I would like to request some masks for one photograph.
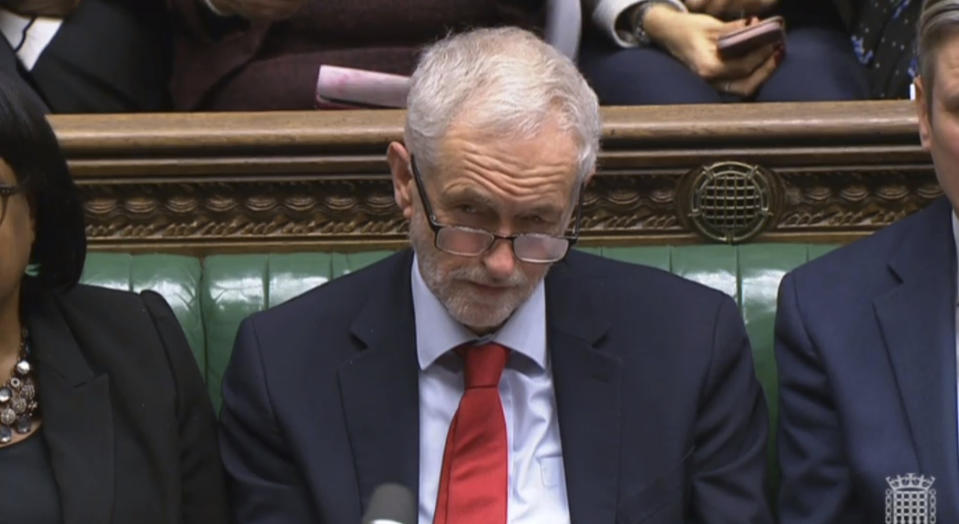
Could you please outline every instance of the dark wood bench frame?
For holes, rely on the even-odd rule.
[[[84,200],[91,249],[133,252],[160,251],[202,254],[213,252],[394,248],[405,243],[405,226],[395,206],[384,156],[388,142],[401,138],[403,113],[399,110],[314,112],[99,115],[59,115],[51,117]],[[734,162],[764,170],[778,187],[772,216],[753,241],[841,242],[860,237],[917,210],[941,194],[929,156],[919,146],[914,105],[906,101],[880,102],[604,107],[603,149],[597,176],[587,192],[582,243],[589,245],[692,243],[705,241],[683,213],[689,198],[688,177],[717,163]]]

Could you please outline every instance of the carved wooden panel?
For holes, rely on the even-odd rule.
[[[259,241],[303,243],[307,241],[350,242],[403,241],[405,234],[405,225],[393,202],[392,188],[387,178],[375,177],[344,180],[331,178],[318,180],[296,180],[147,183],[135,183],[115,185],[82,184],[81,189],[86,205],[89,236],[92,242],[100,240],[148,242],[153,244],[228,243]]]
[[[395,207],[384,155],[388,142],[402,138],[402,111],[344,111],[334,112],[132,115],[64,115],[51,117],[85,201],[91,249],[186,251],[279,250],[335,246],[346,250],[404,245],[407,227]],[[604,147],[598,172],[585,197],[583,240],[585,244],[702,243],[705,239],[687,227],[678,202],[688,198],[680,183],[687,173],[720,160],[761,166],[776,177],[783,192],[781,208],[759,236],[758,241],[848,240],[862,236],[921,208],[940,195],[928,155],[919,148],[912,105],[907,102],[836,103],[604,108]]]

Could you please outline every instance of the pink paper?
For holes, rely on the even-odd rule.
[[[407,94],[409,90],[409,77],[405,76],[337,66],[322,65],[319,70],[316,91],[316,100],[319,107],[347,107],[354,105],[399,108],[405,107]]]

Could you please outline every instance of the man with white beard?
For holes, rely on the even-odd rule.
[[[710,522],[771,523],[763,488],[768,415],[753,368],[748,341],[734,301],[723,294],[657,270],[614,262],[569,250],[578,235],[583,189],[594,171],[601,126],[596,98],[571,61],[526,31],[508,28],[478,30],[447,38],[426,50],[413,76],[403,143],[390,143],[387,154],[397,205],[410,223],[411,248],[243,322],[224,384],[221,444],[239,522],[357,522],[377,485],[398,482],[416,494],[419,523],[591,522]]]

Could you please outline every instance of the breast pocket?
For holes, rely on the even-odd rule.
[[[555,489],[560,486],[565,484],[565,476],[563,468],[563,460],[561,455],[555,455],[551,456],[545,456],[537,457],[542,486],[547,489]]]
[[[616,523],[621,524],[676,524],[684,522],[686,502],[688,498],[689,472],[692,461],[692,448],[678,464],[657,475],[652,481],[631,494],[624,497],[617,509],[617,516]]]

